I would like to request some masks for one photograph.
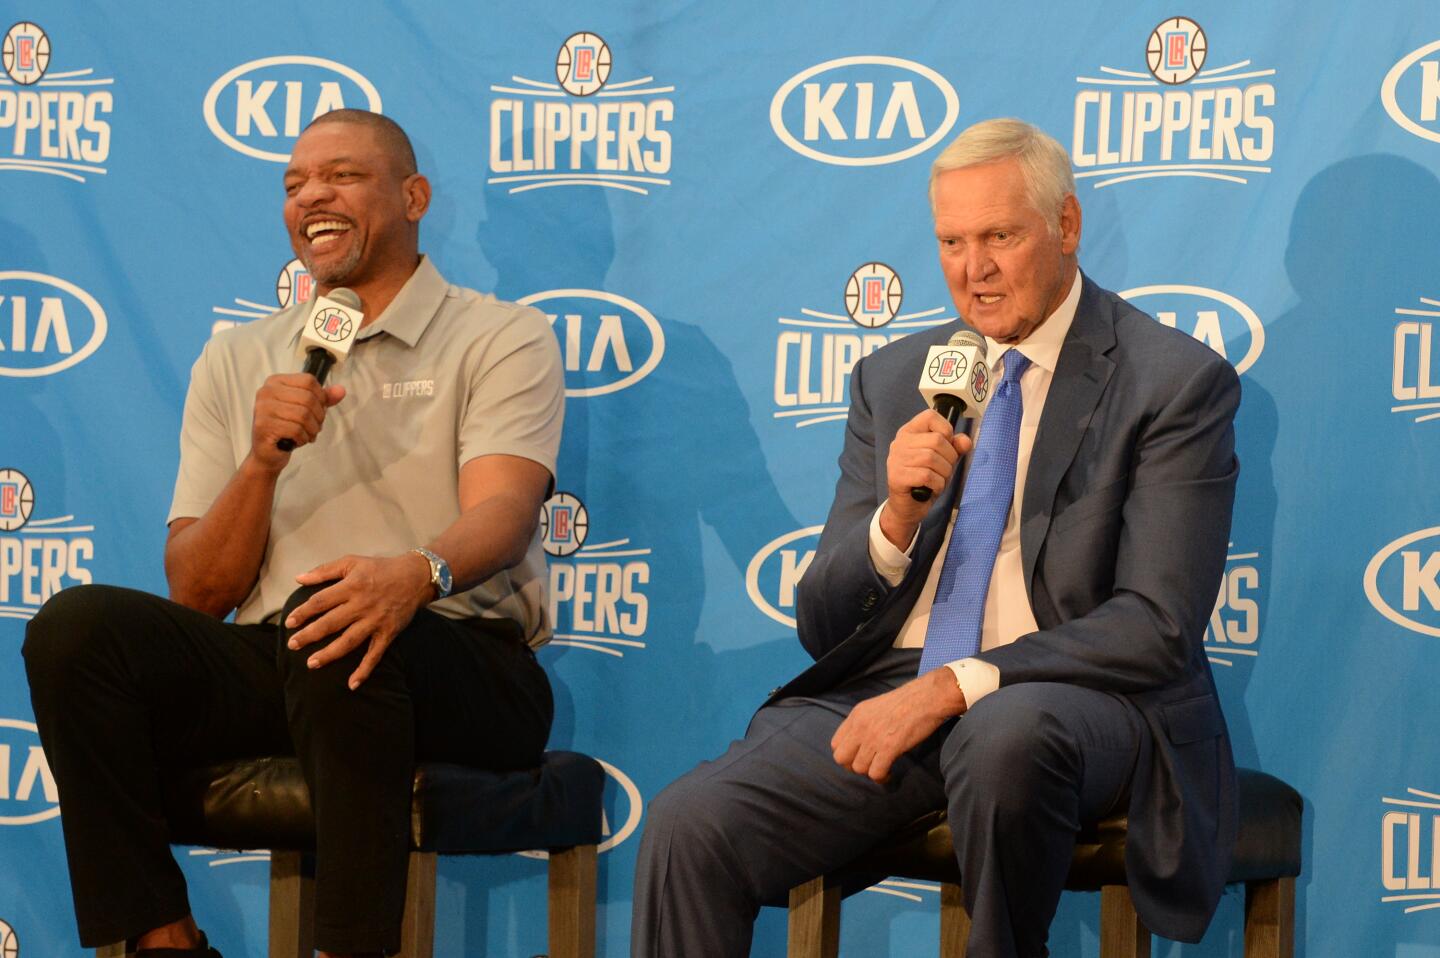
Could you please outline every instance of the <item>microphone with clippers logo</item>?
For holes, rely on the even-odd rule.
[[[930,347],[919,383],[919,391],[929,405],[954,427],[960,417],[975,418],[984,410],[990,395],[990,372],[985,361],[988,348],[984,338],[971,330],[961,330],[952,335],[947,343]],[[921,486],[911,488],[912,498],[920,503],[931,499],[932,489]]]
[[[331,290],[328,295],[316,298],[303,328],[299,343],[299,351],[304,357],[303,372],[312,374],[322,386],[331,368],[345,360],[363,322],[360,297],[352,290],[344,287]],[[286,452],[294,451],[295,442],[287,437],[277,440],[277,448]]]

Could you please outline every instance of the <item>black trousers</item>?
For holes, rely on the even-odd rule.
[[[353,692],[346,685],[366,646],[321,669],[307,669],[305,662],[324,642],[292,653],[284,626],[236,626],[146,593],[106,586],[77,586],[55,595],[28,625],[23,649],[39,734],[59,790],[65,841],[81,943],[85,948],[127,939],[190,913],[183,876],[170,852],[159,787],[167,768],[207,760],[293,753],[300,759],[316,816],[316,948],[333,952],[398,950],[408,850],[411,781],[417,761],[445,761],[503,770],[538,766],[554,715],[550,686],[516,625],[505,620],[451,620],[423,609],[397,638],[367,681]],[[286,613],[318,586],[292,595]]]

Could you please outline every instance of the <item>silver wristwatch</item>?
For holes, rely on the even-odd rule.
[[[410,550],[426,559],[429,564],[431,572],[430,580],[436,591],[436,599],[442,599],[449,595],[453,587],[453,578],[448,562],[430,550],[422,547],[417,547]]]

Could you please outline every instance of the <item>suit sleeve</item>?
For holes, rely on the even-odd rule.
[[[803,647],[816,660],[839,644],[867,620],[892,588],[875,569],[869,554],[870,518],[887,493],[878,483],[877,456],[874,421],[862,384],[863,360],[853,369],[850,382],[851,400],[835,495],[815,557],[799,584],[797,598],[798,635]]]
[[[1094,520],[1119,522],[1113,585],[1109,597],[1087,613],[977,656],[999,668],[1002,687],[1024,682],[1059,681],[1107,691],[1136,692],[1158,688],[1177,680],[1200,652],[1204,626],[1214,605],[1226,555],[1238,465],[1235,455],[1233,421],[1241,393],[1237,376],[1226,362],[1204,362],[1163,407],[1138,421],[1129,490],[1118,515]]]

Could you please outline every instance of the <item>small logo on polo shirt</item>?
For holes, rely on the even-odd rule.
[[[383,399],[397,399],[422,396],[427,397],[433,396],[435,391],[435,382],[432,378],[423,380],[399,381],[382,384],[381,391]]]

